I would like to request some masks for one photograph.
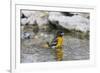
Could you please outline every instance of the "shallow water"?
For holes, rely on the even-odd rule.
[[[42,42],[42,44],[43,44],[45,40],[39,39],[25,39],[21,41],[21,63],[26,63],[41,62],[47,62],[56,61],[55,53],[55,49],[48,48],[44,48],[40,46]],[[78,60],[85,60],[89,59],[89,40],[85,39],[80,39],[69,36],[64,36],[64,44],[63,48],[64,54],[63,61],[67,61]]]

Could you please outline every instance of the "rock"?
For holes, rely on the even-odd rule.
[[[63,13],[59,12],[53,12],[39,11],[32,11],[22,10],[22,13],[28,18],[21,18],[21,24],[23,24],[24,25],[28,23],[28,24],[32,24],[33,25],[37,23],[39,27],[39,30],[44,30],[48,29],[48,27],[49,21],[50,21],[56,25],[56,27],[60,27],[58,28],[62,27],[66,29],[73,30],[71,29],[79,30],[83,32],[85,32],[89,31],[89,23],[90,25],[89,21],[88,16],[89,18],[89,13],[85,13],[79,12],[81,13],[75,12],[72,13],[68,12],[61,12]],[[53,22],[58,22],[56,24]]]

